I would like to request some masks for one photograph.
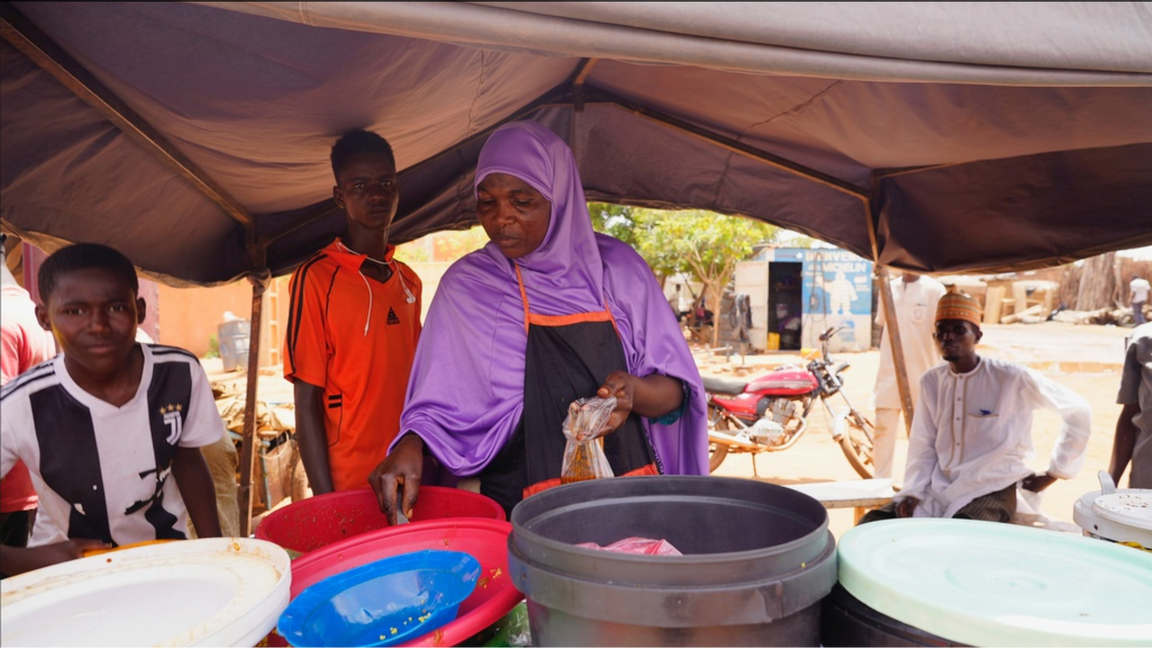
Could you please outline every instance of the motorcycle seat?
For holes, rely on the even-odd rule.
[[[702,378],[705,389],[710,392],[736,395],[744,392],[749,383],[748,381],[730,380],[706,376]]]

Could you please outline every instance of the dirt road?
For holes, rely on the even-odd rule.
[[[1044,493],[1042,512],[1050,518],[1072,523],[1072,504],[1087,491],[1100,489],[1095,472],[1108,466],[1116,420],[1121,408],[1115,404],[1123,358],[1124,339],[1131,329],[1051,323],[1032,325],[987,325],[978,352],[984,355],[1028,365],[1082,395],[1093,405],[1092,434],[1084,467],[1075,479],[1058,481]],[[828,432],[827,418],[818,414],[804,437],[788,451],[759,455],[754,466],[750,455],[730,455],[714,474],[763,480],[780,484],[789,484],[859,479]],[[753,376],[781,363],[801,361],[795,353],[755,356],[726,358],[697,352],[702,373],[726,377]],[[837,359],[852,363],[845,375],[846,394],[858,408],[872,414],[871,392],[879,361],[878,350],[836,355]],[[1059,431],[1060,419],[1054,412],[1040,411],[1034,419],[1033,438],[1035,453],[1030,465],[1043,472]],[[830,510],[831,529],[838,538],[853,525],[851,508]],[[896,476],[900,480],[907,447],[905,438],[897,443]]]

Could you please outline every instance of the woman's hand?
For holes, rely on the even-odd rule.
[[[384,460],[373,470],[368,479],[369,483],[376,495],[380,510],[384,513],[390,525],[397,524],[397,494],[400,493],[400,505],[405,517],[410,518],[418,496],[423,465],[423,441],[417,434],[409,433],[403,436]]]
[[[597,397],[601,398],[616,397],[616,405],[605,426],[607,430],[606,434],[613,432],[625,422],[633,409],[633,401],[636,383],[640,379],[624,371],[619,370],[611,372],[596,393]]]
[[[616,397],[617,401],[616,407],[610,417],[607,426],[609,432],[617,430],[633,411],[638,415],[650,418],[659,418],[681,407],[684,396],[683,388],[679,380],[659,374],[654,374],[641,378],[621,370],[611,372],[596,393],[599,398]]]

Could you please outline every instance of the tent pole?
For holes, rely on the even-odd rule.
[[[914,412],[914,404],[911,397],[910,384],[907,373],[907,367],[902,345],[898,319],[896,315],[889,274],[886,267],[877,264],[877,272],[879,280],[889,342],[896,372],[898,389],[902,406],[906,430],[910,435],[912,419]]]
[[[250,534],[253,494],[252,483],[256,454],[255,448],[259,441],[256,434],[257,418],[257,391],[260,360],[260,343],[261,339],[263,295],[270,279],[270,273],[266,270],[261,273],[247,276],[253,288],[250,324],[250,340],[249,345],[245,404],[240,465],[240,480],[237,499],[239,508],[240,536],[247,538]]]
[[[889,343],[892,354],[906,430],[910,434],[914,410],[906,364],[888,271],[886,266],[880,263],[877,229],[877,224],[880,217],[877,198],[882,178],[874,176],[872,182],[872,196],[864,202],[865,213],[876,272],[879,280],[882,307],[884,311]]]

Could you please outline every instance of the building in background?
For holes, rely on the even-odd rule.
[[[752,315],[751,346],[757,349],[776,350],[794,350],[819,347],[818,336],[830,327],[841,328],[829,347],[832,352],[867,349],[872,346],[873,300],[872,262],[846,251],[834,248],[764,248],[751,260],[738,263],[735,276],[735,292],[749,295]]]

